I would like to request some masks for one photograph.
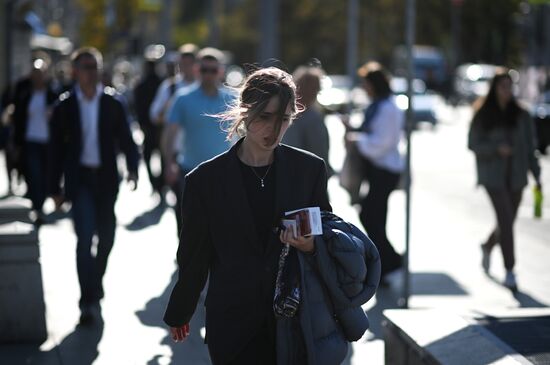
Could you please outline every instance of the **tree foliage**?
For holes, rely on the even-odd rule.
[[[453,11],[458,11],[460,24],[458,37],[460,62],[485,62],[516,66],[520,61],[525,41],[522,34],[520,6],[521,0],[463,0],[459,9],[453,6],[452,0],[423,0],[416,2],[416,43],[438,47],[447,55],[453,53],[452,47],[451,20]],[[347,1],[313,0],[279,0],[279,31],[280,59],[291,69],[313,57],[319,58],[329,73],[343,73],[345,69],[345,58],[347,46]],[[394,48],[405,43],[405,0],[364,0],[360,2],[358,55],[357,64],[374,59],[390,65]],[[261,36],[261,22],[272,14],[259,14],[259,0],[217,0],[222,10],[217,19],[220,29],[219,48],[231,51],[238,63],[256,62]],[[113,40],[127,38],[132,28],[138,27],[135,0],[77,0],[84,11],[81,37],[84,43],[93,45],[103,50],[109,50],[117,46]],[[173,39],[176,45],[190,41],[206,47],[209,34],[209,26],[207,12],[210,1],[195,0],[173,1]],[[114,24],[107,26],[105,16],[106,3],[114,4],[117,16]]]

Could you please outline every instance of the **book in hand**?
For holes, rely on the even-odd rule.
[[[322,224],[320,211],[320,207],[308,207],[301,209],[285,212],[285,216],[282,220],[282,224],[288,229],[292,229],[296,237],[299,236],[322,235]]]

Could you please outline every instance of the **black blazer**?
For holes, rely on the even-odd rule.
[[[13,96],[14,112],[13,116],[14,128],[14,140],[16,145],[20,147],[24,147],[28,121],[28,108],[32,95],[32,84],[30,78],[25,78],[16,84]],[[46,102],[47,106],[51,106],[56,102],[58,95],[53,89],[51,83],[47,83],[46,88]]]
[[[116,197],[120,181],[117,165],[117,155],[120,149],[125,154],[127,168],[129,172],[137,173],[139,157],[137,147],[132,137],[123,103],[116,99],[114,89],[106,87],[100,97],[98,117],[98,134],[101,165],[98,172],[98,181],[103,196]],[[52,173],[49,188],[51,194],[59,194],[61,177],[64,173],[64,181],[65,195],[69,200],[73,199],[77,189],[81,181],[79,172],[82,147],[82,139],[79,107],[77,95],[73,92],[67,92],[61,95],[58,102],[54,108],[50,124],[50,145]]]
[[[206,319],[207,341],[213,364],[221,364],[231,359],[251,338],[259,329],[268,315],[272,315],[272,305],[278,260],[282,246],[276,233],[271,234],[266,251],[259,241],[244,185],[237,153],[241,140],[228,151],[201,165],[187,175],[183,201],[183,227],[177,255],[179,268],[178,281],[172,292],[164,318],[167,324],[174,327],[189,323],[209,273],[209,284],[206,302]],[[273,227],[277,226],[284,212],[310,206],[318,206],[323,210],[331,210],[327,193],[327,175],[324,161],[313,154],[284,145],[275,148],[276,194],[275,210],[273,214]]]

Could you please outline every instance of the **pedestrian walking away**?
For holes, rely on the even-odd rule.
[[[513,228],[523,190],[528,183],[528,171],[532,172],[537,189],[542,190],[540,177],[541,171],[535,151],[535,138],[533,122],[528,112],[519,105],[512,92],[513,82],[508,70],[502,68],[496,72],[486,97],[478,101],[469,132],[468,147],[474,152],[476,159],[478,184],[484,187],[487,192],[496,216],[496,225],[485,242],[481,245],[483,270],[489,274],[492,249],[498,244],[501,248],[506,274],[502,284],[512,290],[517,290],[517,280],[514,272],[515,260],[515,240]]]
[[[109,255],[114,243],[116,224],[114,208],[119,188],[120,178],[117,166],[117,156],[120,149],[125,155],[129,181],[135,191],[137,180],[137,170],[139,157],[137,147],[132,138],[124,107],[116,97],[113,88],[99,86],[99,74],[102,64],[102,55],[94,48],[81,48],[73,54],[72,59],[76,80],[76,84],[72,91],[62,94],[59,102],[54,108],[51,123],[51,135],[50,146],[52,161],[50,192],[59,207],[64,198],[72,202],[72,218],[77,239],[76,263],[81,295],[79,302],[81,312],[80,324],[87,325],[98,319],[99,302],[104,296],[102,280],[105,273]],[[93,251],[92,242],[96,234],[98,239],[96,249]],[[61,189],[60,178],[64,176],[64,190]]]

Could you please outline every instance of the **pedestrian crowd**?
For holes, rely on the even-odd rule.
[[[329,136],[317,97],[325,75],[319,63],[306,63],[291,73],[279,67],[249,66],[240,85],[227,85],[226,78],[227,54],[212,47],[200,48],[188,43],[169,53],[161,44],[146,47],[139,78],[132,78],[132,63],[121,63],[109,73],[98,50],[89,46],[76,50],[69,59],[53,63],[49,53],[33,51],[28,74],[2,92],[0,145],[5,152],[9,194],[18,193],[24,178],[27,196],[32,201],[32,218],[37,228],[53,219],[43,212],[46,199],[51,196],[57,210],[69,207],[76,238],[76,263],[80,292],[80,326],[92,325],[100,314],[100,301],[104,297],[103,278],[115,240],[116,223],[115,206],[122,178],[118,164],[120,154],[125,158],[125,178],[134,191],[138,183],[138,164],[142,157],[153,193],[165,205],[169,194],[173,195],[179,245],[177,253],[178,278],[163,316],[174,341],[184,341],[189,334],[189,324],[204,286],[208,286],[206,301],[206,341],[213,364],[340,364],[346,356],[348,342],[358,340],[369,326],[361,307],[381,285],[390,285],[389,275],[402,267],[405,259],[394,249],[386,231],[389,197],[400,185],[406,166],[400,147],[406,122],[392,95],[389,75],[381,64],[372,61],[358,68],[357,76],[370,101],[359,126],[352,125],[347,115],[341,118],[345,131],[346,160],[340,176],[341,185],[349,191],[352,204],[356,202],[363,231],[333,215],[327,190],[327,179],[336,172],[329,163]],[[529,170],[541,191],[540,170],[534,151],[534,134],[529,114],[514,100],[510,74],[504,69],[495,76],[487,96],[477,104],[470,130],[468,146],[476,156],[478,181],[486,190],[496,214],[497,225],[482,245],[482,269],[489,271],[492,248],[500,244],[506,271],[504,286],[517,291],[513,226]],[[301,234],[305,221],[289,227],[287,212],[318,206],[321,235]],[[134,138],[138,127],[143,137],[139,144]]]

